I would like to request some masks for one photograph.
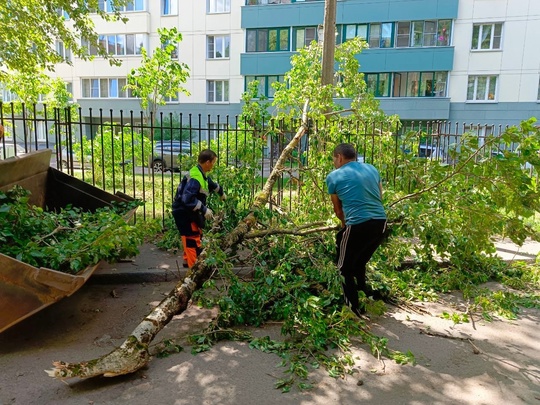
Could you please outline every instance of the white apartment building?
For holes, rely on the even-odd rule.
[[[361,67],[386,113],[400,115],[403,120],[438,120],[497,125],[516,124],[530,116],[540,117],[540,0],[339,0],[337,12],[338,42],[347,38],[350,32],[364,36],[371,46],[359,56]],[[190,77],[185,86],[192,95],[170,100],[159,111],[180,113],[205,126],[213,126],[225,123],[227,115],[232,123],[241,109],[241,96],[248,80],[255,77],[263,83],[261,88],[271,97],[270,83],[283,77],[290,65],[290,57],[308,38],[317,39],[317,26],[323,22],[324,2],[317,0],[135,0],[124,10],[129,22],[105,22],[96,17],[96,30],[110,51],[122,61],[122,66],[110,66],[109,62],[97,56],[93,61],[72,60],[73,65],[59,64],[54,73],[70,84],[75,101],[81,105],[84,119],[98,116],[100,108],[107,118],[111,109],[116,119],[121,109],[124,115],[140,112],[140,102],[122,89],[131,68],[139,67],[141,45],[151,52],[159,45],[157,29],[161,27],[177,27],[184,37],[178,48],[178,58],[190,67]],[[66,52],[59,43],[59,52]]]

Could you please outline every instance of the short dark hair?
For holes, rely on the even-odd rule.
[[[217,158],[217,154],[213,151],[209,149],[205,149],[201,151],[198,156],[198,163],[202,164],[208,161],[211,161]]]
[[[340,154],[346,159],[356,159],[357,155],[354,145],[353,145],[349,143],[342,143],[338,145],[337,145],[334,150],[333,152],[333,156],[338,156],[336,155]]]

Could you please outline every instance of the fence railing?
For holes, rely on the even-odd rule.
[[[185,171],[189,170],[201,148],[211,144],[220,157],[217,165],[243,167],[246,146],[257,160],[250,163],[256,170],[250,185],[253,194],[260,190],[282,151],[297,130],[300,121],[272,121],[260,123],[256,130],[236,116],[208,116],[177,113],[163,114],[146,119],[142,112],[138,113],[98,109],[48,109],[45,105],[34,106],[17,111],[13,107],[0,104],[0,123],[4,128],[5,136],[0,141],[0,160],[42,148],[52,149],[51,166],[74,175],[95,186],[114,193],[118,191],[146,201],[141,214],[145,217],[163,217],[169,209],[176,187]],[[462,142],[463,133],[474,134],[477,138],[479,147],[486,145],[485,155],[499,154],[512,147],[494,142],[507,128],[502,126],[456,123],[441,121],[409,122],[391,127],[381,123],[364,123],[345,120],[336,122],[313,123],[293,155],[274,190],[272,204],[292,203],[302,185],[302,168],[309,168],[320,145],[320,140],[331,125],[339,125],[340,141],[354,143],[359,153],[358,160],[376,165],[387,185],[397,186],[397,180],[405,175],[401,164],[404,157],[436,161],[448,165],[456,164],[451,151]]]

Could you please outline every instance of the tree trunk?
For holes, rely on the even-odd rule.
[[[106,377],[111,377],[134,372],[146,365],[150,357],[148,350],[148,346],[157,334],[171,320],[174,315],[181,313],[186,309],[193,294],[210,276],[212,272],[212,267],[205,264],[207,253],[205,248],[187,275],[135,329],[119,348],[97,359],[75,363],[69,363],[61,361],[52,362],[54,367],[46,372],[50,377],[60,379],[77,378],[87,378],[102,375]],[[239,243],[249,231],[257,221],[257,213],[267,202],[271,194],[272,188],[280,173],[286,160],[290,157],[292,152],[298,145],[301,138],[307,130],[307,114],[308,102],[305,102],[301,125],[294,137],[283,151],[262,190],[256,197],[250,212],[234,229],[219,241],[221,250],[225,250]]]

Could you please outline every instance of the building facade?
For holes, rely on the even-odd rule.
[[[371,46],[358,56],[368,87],[380,101],[382,109],[389,114],[398,114],[404,121],[433,120],[501,125],[515,124],[532,116],[540,117],[540,0],[341,0],[337,2],[336,39],[338,44],[352,37],[362,36]],[[96,29],[108,50],[122,61],[122,66],[110,66],[109,62],[99,57],[92,61],[75,60],[57,66],[55,74],[69,83],[76,102],[81,105],[83,113],[88,110],[140,111],[139,101],[122,89],[130,70],[139,65],[141,47],[147,48],[150,54],[159,44],[157,29],[161,27],[177,27],[184,37],[178,48],[178,58],[190,67],[190,77],[185,86],[190,93],[171,100],[160,111],[195,115],[208,126],[222,126],[226,116],[233,117],[241,111],[241,95],[250,80],[257,79],[264,94],[271,98],[273,94],[272,82],[281,80],[290,67],[290,57],[298,49],[318,39],[324,16],[324,0],[209,0],[185,1],[175,0],[135,0],[124,10],[130,21],[109,23],[96,18]],[[58,43],[58,51],[69,56],[67,51]],[[215,121],[218,114],[222,123]],[[89,44],[89,52],[95,52]]]

